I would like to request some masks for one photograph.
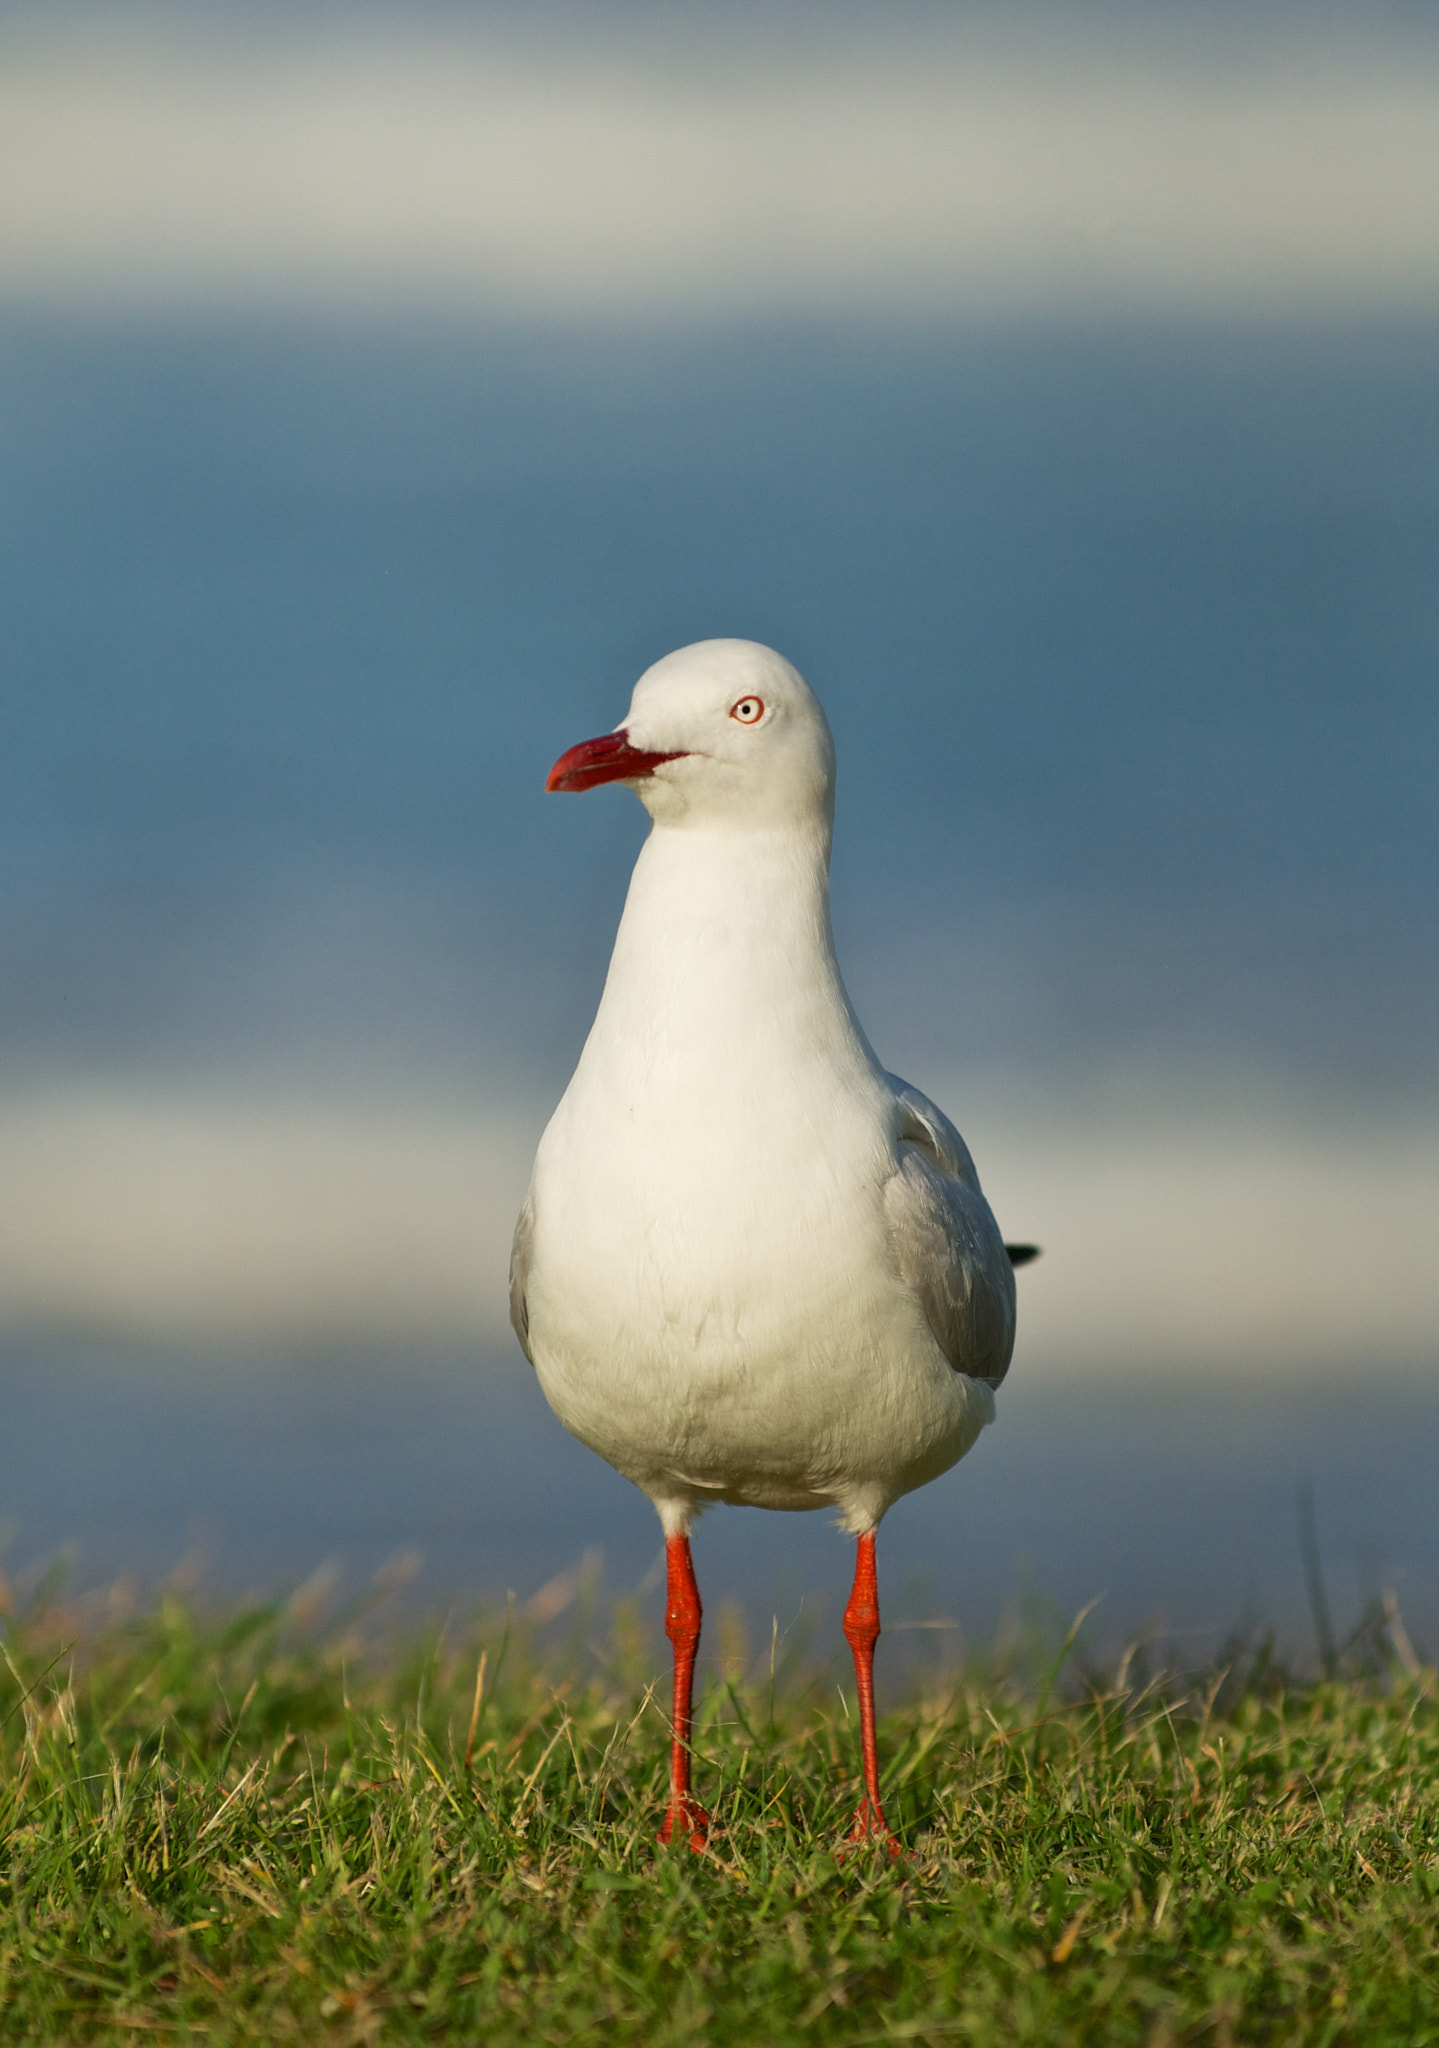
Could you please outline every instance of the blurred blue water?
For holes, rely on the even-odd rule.
[[[299,1361],[236,1356],[187,1370],[100,1346],[73,1355],[12,1345],[0,1363],[6,1429],[0,1437],[1,1564],[21,1575],[68,1551],[72,1584],[89,1588],[128,1572],[147,1588],[184,1566],[207,1594],[281,1593],[327,1562],[340,1568],[335,1600],[355,1598],[398,1553],[418,1551],[422,1569],[405,1594],[411,1611],[468,1613],[513,1591],[521,1601],[598,1548],[606,1597],[646,1586],[657,1618],[659,1525],[645,1498],[569,1437],[548,1412],[522,1360],[387,1356]],[[1027,1588],[1064,1621],[1097,1598],[1089,1639],[1100,1650],[1152,1629],[1180,1661],[1202,1661],[1235,1632],[1275,1630],[1290,1657],[1313,1657],[1296,1522],[1296,1485],[1311,1481],[1328,1592],[1341,1638],[1390,1587],[1422,1652],[1439,1653],[1439,1387],[1431,1377],[1377,1385],[1351,1380],[1045,1383],[1016,1374],[1001,1396],[999,1420],[958,1469],[893,1508],[879,1541],[892,1662],[994,1641]],[[720,1509],[703,1518],[694,1541],[706,1601],[737,1603],[757,1648],[780,1630],[837,1624],[852,1549],[826,1516]],[[911,1641],[916,1623],[948,1623]]]
[[[1334,1101],[1426,1100],[1439,1076],[1439,689],[1439,355],[1432,332],[932,336],[742,333],[691,341],[306,331],[84,331],[11,325],[0,339],[0,602],[5,620],[0,798],[0,1052],[8,1071],[358,1069],[379,1095],[459,1074],[476,1094],[561,1087],[592,1010],[642,819],[626,798],[547,803],[542,775],[561,747],[619,720],[635,673],[669,646],[713,632],[770,639],[809,672],[831,712],[842,759],[835,915],[850,984],[871,1033],[901,1072],[966,1058],[1076,1074],[1105,1061],[1244,1070]],[[0,1357],[0,1507],[23,1559],[75,1538],[84,1577],[167,1569],[198,1529],[226,1583],[277,1583],[340,1551],[360,1577],[398,1544],[421,1543],[433,1596],[528,1590],[598,1541],[615,1586],[641,1579],[656,1547],[649,1508],[549,1421],[523,1368],[395,1360],[186,1362],[14,1339]],[[1220,1632],[1248,1611],[1303,1633],[1292,1487],[1312,1470],[1349,1610],[1386,1570],[1433,1639],[1439,1410],[1416,1386],[1347,1392],[1199,1385],[1179,1394],[1025,1386],[966,1468],[896,1511],[886,1532],[893,1582],[981,1635],[994,1625],[1023,1558],[1064,1606],[1109,1589],[1116,1629],[1148,1616]],[[722,1513],[703,1528],[713,1587],[779,1613],[843,1576],[842,1554],[820,1520]]]
[[[1242,1059],[1327,1084],[1406,1091],[1436,1078],[1438,717],[1439,357],[1432,334],[896,338],[748,334],[683,342],[318,333],[78,333],[10,328],[0,344],[0,598],[7,620],[0,828],[4,955],[0,1043],[56,1062],[392,1048],[472,1067],[478,1050],[561,1078],[590,1011],[640,822],[635,805],[543,803],[542,773],[563,744],[617,722],[638,669],[673,644],[718,631],[769,638],[807,669],[830,709],[842,756],[836,915],[861,1010],[895,1051],[1066,1062],[1114,1052]]]

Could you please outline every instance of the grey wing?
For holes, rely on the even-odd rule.
[[[972,1158],[958,1130],[939,1108],[916,1088],[894,1075],[886,1073],[885,1078],[893,1090],[899,1107],[901,1141],[918,1147],[945,1175],[959,1180],[978,1193],[980,1184]]]
[[[527,1296],[528,1281],[533,1249],[534,1221],[532,1204],[528,1194],[517,1221],[512,1244],[509,1272],[509,1300],[510,1320],[526,1358],[533,1365],[533,1357],[530,1344]]]
[[[902,1278],[918,1298],[936,1342],[955,1370],[998,1387],[1008,1370],[1016,1331],[1014,1270],[964,1143],[948,1119],[918,1091],[890,1076],[900,1107],[899,1165],[883,1191],[891,1248]]]

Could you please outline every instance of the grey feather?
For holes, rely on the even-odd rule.
[[[517,1221],[512,1244],[509,1273],[509,1297],[510,1319],[524,1354],[533,1367],[534,1362],[529,1339],[529,1323],[527,1299],[528,1278],[532,1259],[534,1234],[534,1219],[531,1199],[527,1196]]]
[[[892,1076],[900,1117],[899,1165],[883,1191],[891,1247],[902,1278],[915,1292],[937,1344],[954,1369],[997,1388],[1006,1374],[1013,1348],[1015,1324],[1015,1288],[1013,1270],[995,1219],[983,1194],[968,1150],[951,1122],[920,1092]]]
[[[978,1193],[980,1184],[972,1158],[959,1132],[939,1108],[916,1088],[894,1075],[885,1074],[894,1091],[900,1109],[900,1140],[918,1147],[945,1176],[957,1179]]]

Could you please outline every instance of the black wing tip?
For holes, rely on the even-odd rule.
[[[1031,1262],[1041,1256],[1042,1248],[1037,1245],[1025,1243],[1006,1243],[1005,1248],[1012,1267],[1018,1268]]]

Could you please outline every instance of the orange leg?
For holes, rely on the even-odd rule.
[[[854,1657],[860,1716],[862,1755],[866,1793],[856,1813],[850,1841],[882,1840],[895,1858],[903,1852],[890,1830],[880,1803],[873,1683],[874,1644],[881,1633],[875,1564],[875,1535],[871,1531],[858,1537],[855,1580],[842,1625]]]
[[[667,1599],[665,1628],[674,1652],[673,1729],[670,1802],[658,1840],[667,1847],[677,1836],[686,1837],[692,1850],[704,1848],[710,1816],[690,1797],[693,1668],[701,1632],[702,1608],[687,1535],[667,1537]]]

